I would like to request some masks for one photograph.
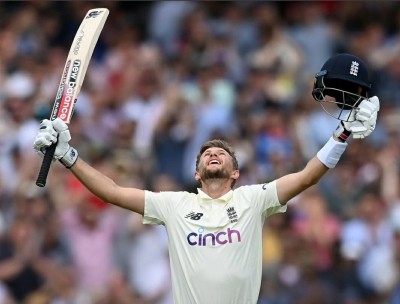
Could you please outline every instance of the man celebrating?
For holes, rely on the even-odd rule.
[[[366,65],[358,58],[349,54],[340,54],[329,59],[316,75],[313,97],[323,105],[336,104],[339,108],[339,126],[325,145],[308,163],[303,170],[282,177],[269,183],[244,186],[232,190],[234,185],[239,176],[238,164],[234,151],[226,142],[219,140],[212,140],[202,145],[196,160],[195,178],[201,185],[197,193],[181,192],[164,192],[158,193],[132,188],[120,187],[78,157],[78,152],[68,144],[71,137],[67,125],[58,119],[53,121],[45,120],[41,122],[41,127],[34,144],[35,150],[42,154],[45,148],[57,142],[55,158],[59,160],[92,192],[104,201],[133,211],[143,215],[143,224],[163,224],[168,232],[174,299],[175,303],[186,304],[191,303],[210,304],[257,303],[260,286],[262,269],[262,228],[265,218],[275,213],[285,211],[287,202],[292,198],[319,181],[328,170],[335,167],[347,146],[346,140],[352,133],[354,138],[365,138],[374,130],[380,101],[377,97],[367,98],[370,87]]]

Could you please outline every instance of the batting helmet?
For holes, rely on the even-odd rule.
[[[320,102],[325,111],[330,115],[341,120],[346,120],[342,114],[344,110],[354,110],[362,100],[368,97],[368,92],[371,87],[369,80],[367,65],[359,58],[353,55],[345,53],[341,53],[332,57],[325,62],[320,71],[315,74],[315,80],[312,95],[315,100]],[[335,104],[339,107],[341,113],[333,114],[331,110],[327,110],[326,103]]]

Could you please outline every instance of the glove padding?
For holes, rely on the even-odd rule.
[[[343,121],[344,128],[352,133],[354,139],[362,139],[370,135],[373,131],[375,129],[377,117],[377,112],[379,111],[380,105],[378,97],[375,96],[368,99],[364,99],[357,108],[351,112],[348,118],[348,121]]]
[[[51,145],[57,143],[56,149],[54,155],[54,159],[60,160],[66,153],[70,147],[68,143],[71,138],[70,133],[68,127],[60,118],[56,118],[53,122],[47,119],[43,120],[40,124],[40,129],[38,134],[34,142],[34,148],[37,153],[42,156],[45,154],[45,149]]]
[[[66,123],[61,120],[60,118],[56,118],[53,122],[47,119],[43,120],[40,124],[40,129],[36,138],[34,142],[34,149],[39,155],[43,157],[47,148],[54,143],[58,143],[57,144],[53,158],[55,160],[59,160],[68,168],[72,166],[75,162],[78,156],[77,152],[74,148],[70,147],[69,142],[71,138],[70,132]]]

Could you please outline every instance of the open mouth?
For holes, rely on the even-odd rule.
[[[217,160],[211,160],[209,163],[209,165],[211,165],[215,164],[220,165],[221,163]]]

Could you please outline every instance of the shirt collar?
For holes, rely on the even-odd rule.
[[[209,196],[203,191],[199,188],[197,188],[198,194],[200,199],[205,200],[216,200],[220,201],[227,202],[232,198],[233,194],[233,190],[231,190],[226,193],[220,197],[216,199],[213,199]]]

